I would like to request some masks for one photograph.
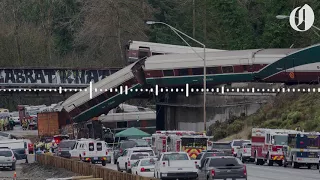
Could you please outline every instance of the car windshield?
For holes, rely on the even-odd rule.
[[[150,166],[155,165],[155,161],[147,160],[142,160],[140,166]]]
[[[233,142],[233,146],[240,146],[244,143],[246,143],[250,141],[241,140],[239,141],[235,141]]]
[[[37,112],[36,111],[32,111],[27,113],[30,115],[34,115],[32,116],[37,115]]]
[[[200,160],[203,154],[204,153],[202,153],[198,154],[198,156],[196,158],[196,160]]]
[[[59,145],[57,145],[61,148],[73,148],[76,143],[76,141],[61,141]]]
[[[151,156],[154,156],[154,154],[153,150],[135,150],[132,152],[137,153],[148,153],[150,157]]]
[[[132,160],[136,160],[145,158],[146,157],[150,155],[147,153],[140,153],[138,154],[132,154],[130,159]]]
[[[212,148],[215,149],[231,149],[231,145],[228,143],[213,143]]]
[[[18,117],[19,115],[19,113],[17,112],[12,112],[12,117]]]
[[[209,153],[205,153],[203,157],[203,159],[208,158],[206,157],[218,156],[222,156],[225,154],[222,152],[207,152]]]
[[[126,149],[135,147],[137,143],[133,141],[124,141],[126,142],[121,142],[120,147],[122,149]]]
[[[174,160],[189,160],[188,155],[183,153],[174,153],[170,154],[165,154],[163,158],[163,161]]]
[[[211,159],[209,166],[210,167],[218,167],[233,166],[237,166],[241,164],[241,162],[235,158],[213,158],[215,159]]]
[[[287,141],[288,137],[289,136],[279,135],[275,135],[274,138],[274,145],[287,145],[288,143],[288,139]]]
[[[149,146],[149,144],[146,140],[140,139],[138,140],[133,140],[136,142],[136,146]]]
[[[8,150],[4,151],[0,151],[0,156],[3,157],[11,157],[12,156],[12,152]]]
[[[251,148],[251,144],[246,144],[245,143],[244,148]]]

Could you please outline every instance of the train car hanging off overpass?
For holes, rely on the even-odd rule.
[[[106,114],[112,109],[121,103],[135,96],[139,96],[145,87],[153,87],[156,96],[158,93],[158,87],[173,87],[184,86],[189,83],[190,86],[198,86],[203,84],[203,60],[193,53],[187,54],[177,54],[152,56],[144,60],[138,61],[130,65],[97,83],[90,86],[89,90],[80,92],[66,100],[63,104],[63,109],[68,112],[75,122],[84,121],[102,114]],[[301,49],[259,49],[232,51],[223,51],[206,53],[207,67],[207,82],[208,86],[236,82],[259,82],[304,83],[317,82],[320,76],[318,68],[320,65],[320,44]],[[275,79],[269,78],[278,74],[282,74]],[[311,75],[306,77],[307,73]],[[112,91],[107,89],[113,88]],[[293,75],[296,73],[300,75]]]

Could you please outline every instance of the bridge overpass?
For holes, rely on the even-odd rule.
[[[120,70],[95,84],[91,84],[85,91],[78,92],[66,100],[62,105],[64,110],[69,113],[70,117],[76,122],[84,121],[90,118],[105,114],[119,104],[129,99],[148,92],[150,96],[155,96],[160,102],[163,94],[177,91],[186,93],[186,97],[191,92],[192,88],[201,86],[203,82],[203,60],[193,53],[185,54],[159,55],[141,59],[130,65]],[[320,72],[320,45],[319,44],[301,49],[259,49],[235,51],[230,51],[210,52],[206,54],[207,60],[207,83],[209,88],[219,84],[238,82],[295,83],[302,83],[319,82]],[[224,91],[222,87],[219,91]],[[163,87],[171,87],[168,89]]]

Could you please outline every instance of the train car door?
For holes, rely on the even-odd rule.
[[[240,59],[239,62],[240,66],[242,69],[241,73],[250,73],[251,75],[251,80],[253,80],[253,75],[252,71],[253,73],[252,67],[252,63],[250,63],[248,58],[243,58],[245,59]]]
[[[288,84],[292,83],[296,83],[297,81],[297,79],[295,71],[294,58],[289,58],[291,59],[287,59],[284,64],[284,73],[281,73],[284,75],[283,79],[284,81],[290,83]]]

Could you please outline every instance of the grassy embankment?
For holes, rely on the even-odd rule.
[[[270,103],[266,104],[257,112],[249,116],[243,117],[236,117],[222,123],[218,122],[214,124],[210,127],[213,131],[214,139],[224,141],[241,138],[249,139],[251,135],[251,127],[272,128],[279,128],[294,129],[299,126],[306,131],[320,131],[320,92],[312,92],[311,88],[311,92],[305,93],[290,92],[282,93],[275,97]],[[316,87],[316,91],[318,90]]]

